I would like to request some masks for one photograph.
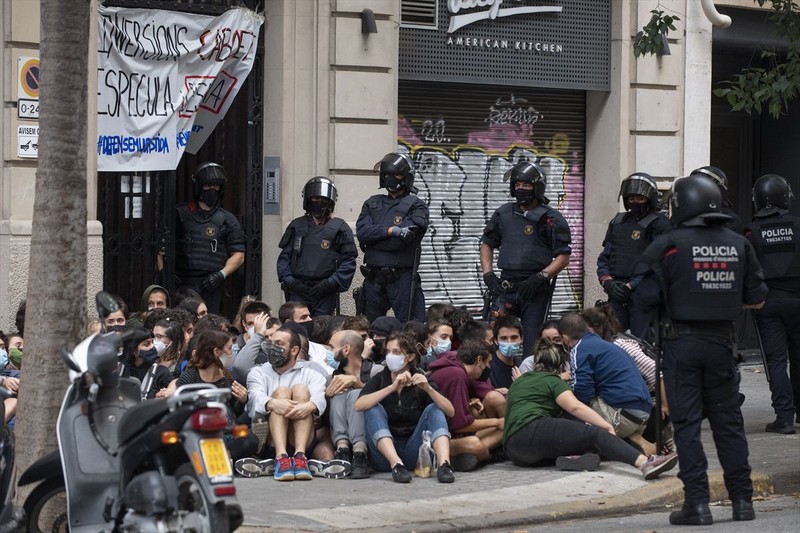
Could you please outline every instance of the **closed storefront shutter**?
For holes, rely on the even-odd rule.
[[[484,226],[496,208],[510,200],[509,183],[502,180],[505,172],[520,160],[533,160],[543,167],[548,177],[546,193],[552,207],[559,210],[569,223],[572,236],[572,253],[569,266],[559,275],[550,316],[556,317],[569,310],[578,310],[583,298],[583,230],[585,131],[585,93],[581,91],[399,80],[398,129],[399,150],[410,152],[419,172],[416,184],[420,196],[430,207],[430,225],[424,240],[419,270],[427,304],[445,302],[467,307],[473,315],[480,315],[483,305],[483,285],[479,257],[479,244]]]

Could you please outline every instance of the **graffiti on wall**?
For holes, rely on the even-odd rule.
[[[479,246],[483,228],[496,208],[511,200],[509,182],[502,180],[506,171],[522,160],[533,161],[542,166],[548,177],[546,193],[551,206],[559,210],[569,223],[573,242],[573,251],[569,265],[558,278],[552,306],[553,317],[580,307],[583,293],[583,211],[584,176],[579,151],[571,148],[568,134],[556,133],[547,138],[535,138],[534,127],[543,115],[526,101],[511,95],[498,98],[490,107],[481,130],[467,132],[466,143],[452,147],[451,140],[445,120],[439,117],[410,120],[400,116],[398,132],[399,150],[411,156],[418,171],[416,184],[419,196],[428,204],[430,211],[430,226],[423,243],[420,273],[427,303],[444,302],[467,306],[474,313],[481,312],[483,287],[479,258]]]

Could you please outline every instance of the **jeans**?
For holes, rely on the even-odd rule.
[[[341,440],[347,440],[352,445],[358,442],[366,442],[365,423],[365,413],[354,410],[354,405],[361,392],[358,388],[353,390],[333,396],[329,401],[330,409],[329,413],[332,439],[334,445]]]
[[[447,421],[443,411],[432,402],[423,411],[411,436],[407,437],[395,437],[390,433],[388,418],[384,408],[380,403],[364,412],[365,423],[367,434],[371,437],[367,440],[370,461],[374,470],[386,472],[391,471],[392,467],[377,447],[377,442],[382,438],[391,438],[394,442],[395,449],[404,465],[411,470],[416,464],[419,450],[422,440],[423,431],[431,431],[431,444],[441,437],[450,438]]]

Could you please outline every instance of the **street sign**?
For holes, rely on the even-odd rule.
[[[38,158],[39,126],[37,125],[18,125],[18,158],[36,159]]]
[[[19,98],[17,104],[18,118],[25,119],[39,119],[39,100],[25,99]]]
[[[38,99],[40,86],[40,63],[39,58],[22,56],[18,58],[18,68],[19,72],[18,83],[18,98]]]

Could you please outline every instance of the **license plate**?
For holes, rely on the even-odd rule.
[[[212,479],[219,476],[231,476],[232,472],[227,452],[223,440],[218,437],[213,439],[204,439],[200,441],[201,452],[206,470],[207,476]]]

